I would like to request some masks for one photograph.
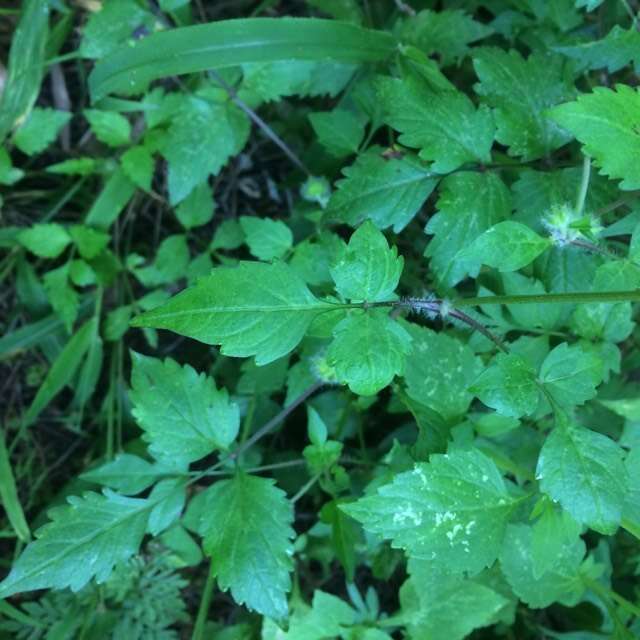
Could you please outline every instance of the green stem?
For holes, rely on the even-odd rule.
[[[586,586],[602,599],[605,604],[607,604],[611,601],[615,602],[619,607],[628,613],[640,619],[640,607],[631,602],[616,592],[606,587],[595,580],[586,580],[585,582]]]
[[[194,628],[192,635],[192,640],[203,640],[205,628],[212,597],[214,584],[215,584],[215,574],[213,566],[214,559],[212,559],[209,565],[209,569],[203,593],[201,599]]]
[[[583,168],[581,182],[576,202],[576,211],[580,216],[583,212],[589,185],[591,166],[591,159],[589,156],[585,155],[583,159]]]
[[[308,482],[304,484],[296,494],[291,498],[290,503],[294,504],[303,496],[307,493],[312,486],[317,482],[320,477],[320,472],[311,478]]]
[[[591,303],[595,304],[604,303],[640,302],[640,289],[638,290],[593,292],[554,293],[534,295],[513,295],[460,298],[450,301],[454,307],[461,307],[504,304],[533,304],[570,303],[580,304]]]

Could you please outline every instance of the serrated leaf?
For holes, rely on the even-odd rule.
[[[132,413],[145,433],[144,438],[150,443],[149,450],[158,459],[182,465],[195,461],[218,449],[226,450],[237,436],[239,425],[239,409],[235,403],[230,402],[225,389],[217,389],[213,380],[203,374],[199,374],[189,365],[180,366],[173,359],[160,360],[133,353],[132,389],[130,395],[133,406]]]
[[[54,141],[60,129],[68,122],[72,115],[68,112],[51,109],[37,108],[37,107],[32,110],[27,119],[14,134],[13,141],[20,150],[29,155],[33,155],[41,152]]]
[[[14,564],[10,573],[0,585],[0,598],[6,598],[12,594],[38,589],[49,588],[62,589],[68,587],[77,592],[94,577],[98,583],[104,582],[110,575],[115,564],[125,561],[137,552],[144,534],[150,505],[148,500],[128,498],[106,490],[103,495],[87,491],[82,497],[68,497],[68,505],[56,507],[48,513],[51,521],[36,532],[36,540],[30,543]]]
[[[354,164],[342,170],[345,177],[337,183],[337,188],[332,195],[325,212],[327,219],[343,222],[355,227],[367,219],[371,219],[378,228],[383,229],[392,226],[395,233],[400,232],[412,219],[436,186],[439,178],[414,156],[406,153],[400,157],[383,157],[381,148],[373,146],[358,157]]]
[[[604,363],[594,352],[585,350],[579,345],[569,345],[563,342],[551,351],[544,360],[540,369],[540,380],[558,404],[566,407],[582,404],[596,395],[596,387],[602,381],[604,372]]]
[[[339,382],[347,384],[354,393],[367,396],[373,395],[389,384],[396,375],[400,375],[404,369],[405,358],[411,349],[411,337],[406,330],[382,310],[372,310],[368,312],[352,313],[342,320],[334,329],[334,338],[327,353],[328,362],[334,367]]]
[[[540,453],[536,473],[542,491],[561,504],[563,508],[578,521],[603,534],[613,534],[619,525],[627,491],[628,480],[622,457],[622,450],[615,442],[606,436],[570,423],[565,418],[547,438]]]
[[[138,145],[130,148],[123,154],[120,160],[122,169],[127,177],[137,186],[146,192],[150,191],[154,168],[154,161],[151,153],[144,145]]]
[[[272,264],[241,262],[238,267],[215,269],[211,275],[202,278],[193,286],[176,295],[163,305],[134,319],[131,325],[167,329],[209,344],[221,344],[223,355],[242,357],[255,355],[257,364],[266,364],[287,354],[300,342],[311,322],[318,314],[338,308],[335,304],[324,303],[313,296],[304,283],[287,265],[280,263]]]
[[[385,237],[371,221],[365,221],[352,235],[347,246],[343,248],[337,261],[330,268],[331,275],[341,296],[348,300],[374,302],[392,300],[404,266],[404,259],[399,256],[395,247],[390,248]]]
[[[605,87],[595,87],[592,93],[580,95],[576,100],[559,106],[549,111],[549,116],[556,122],[567,130],[583,144],[584,154],[592,157],[596,165],[601,169],[600,173],[614,179],[621,179],[620,189],[627,190],[640,188],[640,172],[634,160],[640,152],[640,135],[637,124],[640,113],[640,96],[637,90],[629,86],[618,84],[615,91]]]
[[[364,121],[354,113],[345,109],[338,108],[328,112],[317,112],[309,114],[309,119],[320,144],[326,148],[333,155],[340,158],[357,152],[364,135]]]
[[[186,490],[187,484],[184,478],[165,478],[156,484],[150,494],[149,499],[157,504],[150,510],[147,526],[147,531],[155,537],[167,529],[178,520],[186,502]]]
[[[293,244],[293,235],[290,229],[283,221],[264,218],[241,216],[239,220],[251,253],[260,260],[269,261],[283,257],[291,248]]]
[[[412,639],[428,638],[430,640],[462,640],[475,629],[493,624],[496,616],[508,603],[507,599],[489,587],[469,578],[434,567],[434,563],[412,559],[409,564],[410,577],[400,588],[401,615]]]
[[[105,111],[94,109],[87,109],[83,113],[97,139],[111,147],[117,147],[129,144],[131,136],[131,126],[128,120],[121,114],[114,111]]]
[[[506,51],[495,48],[476,49],[474,56],[474,67],[480,81],[475,87],[477,93],[493,108],[496,127],[496,140],[509,148],[509,155],[520,156],[525,160],[541,157],[568,142],[568,135],[545,115],[547,109],[574,96],[574,91],[571,78],[565,77],[562,57],[532,54],[525,60],[516,50]]]
[[[184,276],[190,257],[189,249],[185,234],[177,234],[168,237],[163,240],[158,249],[153,263],[145,267],[132,269],[135,273],[137,278],[145,285],[150,287],[173,282]]]
[[[425,252],[426,257],[430,258],[430,266],[439,282],[445,287],[451,287],[468,275],[476,276],[480,267],[474,261],[462,259],[463,251],[481,234],[511,214],[511,198],[509,190],[496,173],[465,172],[449,176],[442,182],[439,199],[436,206],[438,211],[429,221],[425,229],[426,233],[434,236],[429,243]]]
[[[84,473],[79,477],[83,480],[111,488],[125,495],[135,495],[143,491],[156,481],[163,471],[161,467],[155,466],[138,456],[127,453],[119,453],[114,459]]]
[[[445,455],[433,454],[429,463],[416,463],[414,470],[396,475],[391,483],[378,488],[376,493],[340,507],[349,515],[362,523],[365,529],[391,539],[394,547],[405,549],[410,557],[431,560],[434,566],[455,573],[466,571],[476,572],[493,563],[499,552],[507,520],[514,503],[495,464],[477,450],[464,451],[457,450]]]
[[[194,188],[191,192],[178,206],[175,211],[176,216],[181,224],[186,229],[191,229],[206,224],[211,221],[214,213],[215,206],[212,189],[207,182],[204,182]]]
[[[466,412],[473,398],[467,387],[475,380],[482,370],[482,364],[470,348],[451,336],[412,324],[405,324],[413,340],[411,351],[407,357],[404,373],[408,395],[420,403],[434,410],[447,420],[459,418]]]
[[[516,271],[529,264],[551,245],[551,241],[538,235],[527,226],[513,221],[504,221],[492,226],[475,239],[470,245],[459,254],[461,260],[474,264],[484,264],[498,269],[502,272]]]
[[[17,236],[18,241],[28,250],[39,257],[48,258],[56,258],[61,254],[71,241],[68,231],[62,225],[55,223],[39,223],[20,231]]]
[[[234,600],[261,614],[277,619],[285,619],[288,613],[286,594],[291,588],[290,572],[293,567],[291,558],[293,551],[291,540],[295,534],[291,526],[293,519],[293,510],[284,493],[274,486],[273,480],[241,474],[230,480],[219,481],[196,497],[189,506],[186,517],[187,523],[203,536],[205,552],[214,559],[212,566],[221,589],[230,590]]]
[[[539,395],[534,369],[525,359],[516,354],[506,354],[500,353],[494,359],[491,364],[473,383],[469,390],[477,396],[483,403],[492,408],[502,415],[516,418],[534,413],[538,405]]]
[[[508,525],[503,547],[500,553],[500,564],[509,583],[519,598],[532,608],[544,608],[555,602],[574,607],[580,600],[585,590],[580,574],[580,566],[585,553],[585,543],[578,537],[564,547],[559,555],[554,556],[554,561],[550,569],[537,577],[534,572],[533,550],[534,536],[532,528],[524,524]]]
[[[491,158],[490,150],[493,142],[495,129],[490,111],[486,106],[476,110],[472,102],[464,93],[451,91],[435,93],[410,78],[404,80],[380,77],[376,86],[383,109],[385,122],[401,133],[399,140],[403,145],[420,149],[419,155],[423,160],[432,161],[431,170],[438,173],[448,173],[468,162],[488,163]]]
[[[80,302],[79,297],[75,289],[69,284],[69,274],[70,262],[63,265],[46,273],[43,278],[45,291],[48,299],[52,307],[58,316],[63,322],[67,333],[71,333],[72,328],[78,316]]]

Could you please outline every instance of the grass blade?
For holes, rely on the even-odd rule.
[[[308,18],[250,18],[221,21],[179,28],[155,33],[131,45],[124,46],[98,63],[89,77],[89,87],[94,102],[113,92],[135,93],[143,91],[149,82],[157,78],[229,67],[252,62],[265,62],[291,59],[355,63],[379,61],[388,58],[397,46],[392,34],[362,28],[352,24],[331,20]]]
[[[15,531],[18,538],[24,542],[29,541],[31,536],[18,495],[14,475],[12,470],[3,432],[0,428],[0,498],[10,523]]]

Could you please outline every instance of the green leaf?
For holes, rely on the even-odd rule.
[[[111,488],[125,495],[135,495],[143,491],[154,483],[164,470],[135,455],[127,453],[120,453],[114,459],[84,473],[79,476],[82,480]]]
[[[135,185],[126,175],[123,170],[119,169],[112,174],[108,178],[102,190],[93,203],[85,219],[85,224],[101,229],[107,230],[116,219],[132,197],[135,191]]]
[[[625,501],[623,512],[624,518],[628,519],[640,526],[640,446],[636,444],[627,455],[625,461],[625,465],[629,480],[628,492]]]
[[[445,455],[433,454],[429,463],[416,463],[414,470],[396,475],[391,483],[378,488],[376,493],[340,507],[349,515],[362,523],[366,530],[392,540],[392,546],[405,549],[410,557],[431,560],[434,567],[457,573],[465,571],[476,572],[493,563],[499,553],[506,524],[514,503],[495,464],[480,452],[457,450]]]
[[[404,264],[404,259],[398,255],[396,247],[390,248],[385,237],[371,221],[366,221],[352,234],[348,244],[341,252],[337,262],[329,269],[337,290],[343,298],[353,301],[365,301],[370,302],[387,301],[394,298],[394,292],[398,284]]]
[[[331,154],[339,158],[347,156],[357,152],[364,135],[364,120],[352,112],[344,109],[337,108],[329,112],[318,112],[309,114],[309,119],[320,144],[324,146]]]
[[[337,182],[337,187],[329,201],[325,215],[329,221],[340,221],[355,227],[367,219],[371,219],[378,228],[383,229],[393,226],[394,232],[398,233],[410,222],[436,186],[438,177],[413,155],[405,154],[398,157],[384,157],[381,148],[373,146],[358,157],[353,165],[343,170],[345,178]]]
[[[177,234],[165,238],[162,242],[151,265],[141,268],[134,269],[136,276],[142,283],[149,287],[172,282],[184,277],[190,258],[189,248],[187,244],[186,236],[182,234]]]
[[[55,223],[37,223],[26,229],[20,231],[17,237],[19,242],[32,253],[43,258],[56,258],[61,254],[71,241],[71,237],[67,231],[62,225]]]
[[[120,160],[123,172],[136,186],[145,191],[150,191],[154,168],[154,162],[151,152],[144,146],[138,145],[130,148],[123,154]]]
[[[290,352],[299,343],[313,319],[320,313],[341,308],[334,304],[324,303],[313,296],[304,283],[287,265],[280,263],[272,264],[241,262],[238,267],[215,269],[211,275],[202,278],[193,286],[178,294],[159,307],[134,318],[132,326],[168,329],[209,344],[220,344],[224,355],[243,357],[255,355],[257,364],[267,364]]]
[[[83,113],[90,125],[91,129],[98,140],[112,147],[117,147],[126,145],[130,143],[131,133],[131,126],[128,120],[122,115],[114,111],[103,111],[95,109],[86,109]]]
[[[576,60],[580,66],[589,70],[606,68],[609,73],[614,73],[633,62],[636,73],[640,70],[640,34],[635,28],[625,29],[616,24],[604,38],[574,45],[556,46],[554,50]]]
[[[150,444],[149,450],[157,459],[182,465],[198,460],[217,449],[226,450],[236,437],[239,426],[239,409],[235,403],[230,402],[226,390],[216,388],[215,381],[203,374],[198,374],[189,364],[182,367],[172,359],[160,360],[132,353],[133,363],[131,400],[134,406],[132,413],[145,433],[144,438]]]
[[[231,156],[237,154],[245,144],[249,133],[249,122],[246,115],[213,88],[207,87],[191,95],[181,96],[179,107],[172,120],[161,150],[169,165],[168,183],[170,203],[174,205],[184,200],[197,186],[206,181],[209,175],[216,175]]]
[[[579,96],[575,101],[558,106],[549,112],[550,117],[567,130],[583,144],[583,152],[593,158],[596,165],[601,169],[600,173],[614,179],[622,179],[620,189],[631,190],[640,188],[640,170],[633,160],[640,152],[640,134],[637,127],[637,123],[640,116],[640,96],[637,90],[629,86],[618,84],[615,91],[604,87],[595,87],[592,93]]]
[[[428,56],[437,53],[442,65],[446,66],[458,61],[468,53],[470,44],[491,35],[494,31],[491,27],[476,21],[468,14],[460,10],[445,10],[436,11],[425,10],[420,12],[413,18],[407,21],[402,32],[403,38],[411,42]]]
[[[238,248],[244,243],[245,239],[244,233],[238,221],[234,219],[225,220],[217,227],[210,247],[211,251],[215,251],[219,249],[232,250]]]
[[[37,393],[25,415],[24,420],[25,425],[32,424],[40,413],[65,386],[71,382],[85,355],[89,348],[96,329],[97,319],[93,318],[80,327],[72,336],[60,353],[49,370]]]
[[[97,64],[89,77],[89,86],[93,101],[98,100],[109,93],[123,91],[128,93],[141,92],[152,80],[163,77],[231,67],[247,63],[299,60],[356,63],[379,61],[390,57],[396,46],[394,38],[388,33],[364,29],[355,25],[329,20],[281,17],[276,19],[258,18],[212,22],[193,26],[177,28],[153,34],[130,45],[123,46]]]
[[[525,359],[516,354],[506,354],[500,353],[493,360],[491,364],[475,381],[469,390],[477,396],[483,403],[497,411],[501,415],[518,418],[524,415],[530,415],[535,412],[539,401],[539,393],[534,369]]]
[[[82,225],[75,225],[69,228],[69,234],[77,248],[81,257],[87,260],[91,260],[97,257],[109,243],[110,239],[110,234]]]
[[[68,333],[71,333],[72,328],[77,318],[79,309],[79,297],[76,291],[69,283],[69,275],[70,263],[67,263],[62,266],[48,272],[44,275],[44,288],[50,303],[57,315],[61,318]]]
[[[494,225],[485,231],[473,241],[471,245],[462,251],[459,255],[460,259],[475,264],[484,264],[498,269],[502,272],[515,271],[529,264],[546,249],[551,245],[551,241],[538,235],[525,225],[512,221],[504,221]]]
[[[419,156],[424,160],[433,162],[431,169],[438,173],[448,173],[468,162],[486,163],[490,161],[495,128],[490,110],[485,105],[477,110],[469,98],[463,93],[454,91],[435,93],[410,78],[404,80],[381,77],[377,83],[378,96],[383,108],[385,122],[401,133],[399,140],[403,145],[420,149]]]
[[[293,234],[287,225],[280,220],[274,220],[267,218],[261,218],[245,216],[241,216],[239,221],[251,253],[257,258],[264,261],[270,261],[281,258],[290,250],[293,244]]]
[[[327,353],[328,362],[334,367],[338,381],[349,386],[354,393],[367,396],[373,395],[389,384],[396,375],[403,374],[405,358],[411,350],[411,337],[403,327],[388,316],[384,310],[371,310],[367,312],[355,312],[343,319],[334,329],[334,338]]]
[[[20,150],[29,155],[33,155],[41,152],[54,141],[57,136],[59,131],[71,118],[71,114],[65,111],[60,111],[52,109],[34,108],[29,115],[25,122],[22,123],[14,135],[13,141]]]
[[[63,589],[68,587],[77,592],[94,577],[98,583],[104,582],[110,575],[115,565],[125,561],[137,552],[145,531],[149,506],[148,500],[127,498],[107,490],[103,495],[87,492],[81,497],[67,497],[69,504],[52,509],[49,513],[51,521],[36,532],[36,540],[29,544],[13,566],[10,573],[0,585],[0,598],[6,598],[13,594],[37,589],[50,588]]]
[[[43,76],[47,42],[49,35],[49,22],[50,10],[48,4],[43,4],[41,0],[25,0],[22,4],[19,22],[13,30],[9,55],[8,69],[0,102],[0,143],[2,143],[9,132],[28,115],[39,94]]]
[[[219,481],[196,497],[189,506],[185,520],[203,537],[205,552],[213,558],[212,567],[222,591],[230,589],[235,601],[261,614],[277,619],[285,619],[288,613],[286,594],[291,589],[290,572],[293,568],[292,560],[293,548],[291,541],[295,534],[291,526],[293,519],[293,510],[284,493],[274,486],[273,480],[239,473],[233,479]]]
[[[449,176],[443,180],[440,190],[440,195],[436,205],[438,212],[431,217],[425,229],[426,233],[434,236],[429,243],[424,255],[430,259],[430,266],[440,284],[444,287],[451,287],[468,275],[476,276],[480,267],[475,261],[464,259],[464,251],[480,234],[510,215],[511,209],[511,198],[509,190],[496,173],[463,172]]]
[[[176,209],[175,214],[182,226],[186,229],[191,229],[206,224],[211,221],[214,213],[215,206],[212,189],[207,182],[203,182],[195,187],[187,197],[180,203]]]
[[[477,93],[493,108],[496,127],[496,140],[509,148],[509,154],[528,160],[543,156],[568,142],[568,135],[544,114],[547,109],[572,97],[574,93],[571,77],[565,77],[564,61],[561,57],[532,54],[526,60],[515,50],[505,51],[495,48],[483,48],[475,50],[474,67],[480,81],[475,87]]]
[[[602,360],[592,351],[587,351],[579,345],[570,346],[563,342],[551,351],[545,359],[540,369],[540,379],[557,404],[566,407],[582,404],[596,395],[596,387],[603,380],[604,368]]]
[[[10,155],[4,147],[0,147],[0,185],[12,185],[14,184],[24,177],[25,172],[23,170],[13,167]]]
[[[18,538],[23,542],[28,542],[31,537],[31,535],[18,494],[15,478],[12,468],[8,450],[6,446],[4,431],[0,429],[0,500],[9,521]]]
[[[412,559],[409,564],[410,577],[400,588],[401,616],[405,620],[411,639],[429,638],[429,640],[463,640],[475,629],[493,624],[496,617],[508,603],[507,599],[489,587],[469,578],[434,567],[435,563]]]
[[[153,488],[150,494],[149,499],[158,503],[151,509],[147,526],[147,530],[152,536],[156,536],[166,530],[178,520],[186,502],[186,480],[183,478],[166,478],[158,482]]]
[[[585,589],[580,573],[580,566],[585,553],[585,544],[579,537],[575,537],[572,542],[566,544],[558,555],[552,555],[553,562],[547,571],[536,576],[533,551],[535,534],[531,527],[524,524],[508,525],[503,547],[500,554],[500,565],[510,585],[518,597],[529,606],[533,608],[544,608],[555,602],[574,607],[581,599]]]
[[[473,398],[467,389],[482,371],[482,363],[474,354],[471,348],[451,336],[412,324],[406,326],[413,339],[411,351],[407,357],[404,374],[408,395],[418,402],[438,412],[443,418],[452,420],[464,416]]]
[[[568,423],[565,418],[547,438],[540,453],[536,474],[541,490],[560,503],[564,509],[578,521],[603,534],[614,534],[619,525],[627,491],[628,478],[622,459],[622,450],[613,440],[599,433]]]

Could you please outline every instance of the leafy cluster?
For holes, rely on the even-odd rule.
[[[640,337],[634,319],[640,296],[640,95],[636,89],[640,52],[637,3],[632,0],[275,1],[250,3],[25,0],[19,10],[6,10],[15,27],[7,43],[7,78],[0,98],[0,245],[2,409],[0,484],[3,579],[0,583],[0,638],[295,640],[461,640],[465,638],[634,638],[640,636],[640,387]]]

